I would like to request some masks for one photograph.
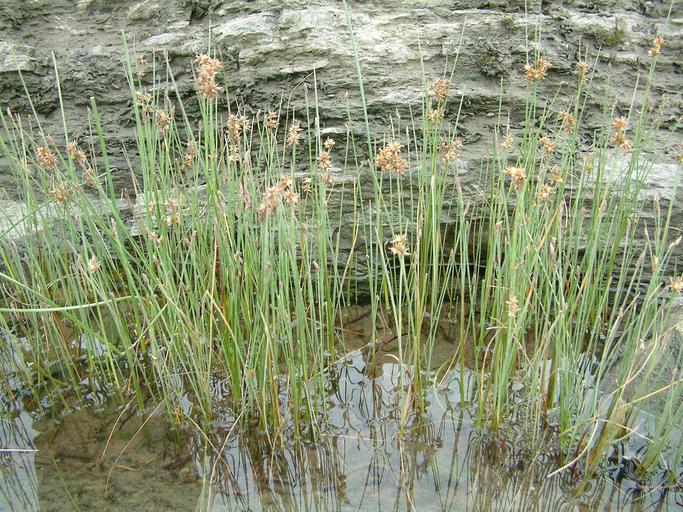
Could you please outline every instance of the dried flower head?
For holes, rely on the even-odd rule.
[[[456,138],[451,141],[442,141],[440,147],[442,154],[442,156],[446,162],[449,162],[451,159],[460,157],[462,153],[463,144],[460,138]]]
[[[588,75],[590,68],[589,64],[583,61],[579,61],[576,65],[576,71],[578,79],[580,83],[584,83]]]
[[[144,54],[136,53],[135,56],[135,66],[136,74],[138,78],[142,78],[146,75],[148,62],[146,57]]]
[[[174,107],[170,107],[168,112],[164,110],[158,109],[156,112],[156,122],[159,129],[164,135],[168,132],[169,128],[174,117]]]
[[[326,171],[330,169],[332,165],[330,153],[329,151],[321,151],[317,158],[317,163],[319,168]]]
[[[626,151],[630,151],[632,148],[632,144],[630,140],[626,137],[624,132],[620,131],[612,134],[610,138],[610,142],[614,145],[620,147]]]
[[[73,196],[75,192],[75,187],[71,186],[65,181],[61,181],[61,182],[53,184],[50,193],[54,200],[58,204],[64,204],[68,202]]]
[[[674,291],[675,293],[679,294],[683,293],[683,277],[679,277],[674,280],[673,278],[670,278],[670,282],[669,285],[670,289]]]
[[[514,144],[514,140],[511,133],[509,129],[508,129],[505,136],[503,141],[501,144],[501,148],[505,150],[509,150],[513,145]]]
[[[655,58],[656,57],[660,54],[661,48],[662,46],[666,44],[666,42],[661,36],[657,36],[653,41],[653,45],[648,52],[648,54],[651,58]]]
[[[222,62],[205,54],[198,54],[195,59],[198,64],[197,81],[200,94],[207,99],[212,100],[216,98],[220,88],[215,81],[215,76],[223,67]]]
[[[541,147],[542,151],[545,156],[552,156],[556,150],[557,144],[552,141],[549,137],[544,136],[539,139],[539,144]]]
[[[331,174],[328,170],[327,172],[321,173],[319,177],[320,183],[329,188],[333,186],[334,184],[334,180]]]
[[[263,199],[257,210],[257,214],[262,221],[267,215],[275,212],[277,210],[278,204],[276,201],[273,200]]]
[[[518,300],[516,296],[512,296],[509,300],[506,301],[506,303],[508,311],[508,316],[512,318],[514,318],[519,312],[519,305]]]
[[[522,187],[525,181],[526,177],[525,169],[520,167],[509,166],[504,170],[504,174],[508,175],[512,180],[513,184],[518,188]]]
[[[282,197],[284,202],[291,207],[296,206],[294,205],[298,204],[299,199],[299,195],[290,189],[289,189],[284,192],[283,191]]]
[[[179,225],[181,222],[181,218],[178,201],[171,199],[166,204],[166,214],[165,221],[168,226]]]
[[[309,193],[312,191],[312,178],[308,177],[306,177],[303,181],[303,185],[302,187],[304,192]]]
[[[549,180],[555,185],[561,184],[563,180],[562,177],[563,172],[561,167],[557,165],[551,167],[548,172],[549,174]]]
[[[164,237],[159,235],[159,234],[154,231],[149,230],[148,229],[147,234],[149,237],[157,246],[161,246],[164,242]]]
[[[49,148],[49,147],[44,145],[36,148],[36,155],[40,166],[47,169],[53,169],[57,167],[58,161],[56,157]]]
[[[440,107],[432,110],[431,107],[427,112],[427,117],[429,122],[434,125],[440,123],[443,119],[445,115],[445,111],[444,107]]]
[[[100,263],[98,259],[94,254],[92,257],[88,259],[87,265],[89,273],[91,274],[95,274],[100,268]]]
[[[622,148],[627,151],[632,150],[632,145],[629,139],[627,138],[625,133],[628,126],[628,122],[626,118],[622,117],[617,117],[619,118],[614,119],[612,126],[614,131],[610,138],[610,142],[614,145]]]
[[[525,71],[526,77],[528,82],[531,83],[545,79],[546,72],[552,66],[549,62],[540,57],[534,65],[528,64],[525,65]]]
[[[329,151],[330,150],[335,146],[335,141],[331,138],[329,137],[328,136],[323,144],[323,146],[324,148]]]
[[[84,164],[86,161],[86,156],[84,150],[80,149],[75,141],[72,141],[67,144],[67,152],[72,159],[80,164]]]
[[[443,102],[447,99],[451,82],[447,79],[438,79],[430,84],[429,88],[433,93],[439,102]]]
[[[266,128],[273,130],[277,129],[278,125],[278,116],[277,112],[271,111],[269,111],[268,113],[267,111],[265,123]]]
[[[290,146],[295,146],[299,144],[301,137],[302,129],[298,120],[293,120],[291,126],[289,127],[285,142]]]
[[[387,171],[399,176],[404,175],[407,169],[408,165],[407,161],[401,157],[402,145],[394,141],[382,148],[381,148],[376,157],[376,164],[379,169],[383,171]]]
[[[575,118],[573,114],[567,111],[561,111],[557,114],[561,120],[563,124],[563,129],[566,133],[571,134],[574,130],[576,122]]]
[[[135,95],[136,99],[136,105],[142,109],[143,113],[148,114],[152,113],[154,109],[153,104],[154,99],[151,93],[147,91],[136,91]]]
[[[293,179],[291,175],[286,175],[281,177],[279,181],[275,186],[276,190],[279,192],[283,192],[291,188],[291,187],[293,183]]]
[[[223,65],[221,61],[217,59],[209,57],[208,55],[199,53],[195,58],[195,59],[199,66],[200,70],[211,76],[215,76],[223,67]]]
[[[99,185],[99,179],[95,171],[91,167],[87,166],[83,170],[84,179],[88,187],[97,188]]]
[[[227,136],[230,149],[235,149],[239,147],[242,139],[242,123],[241,118],[234,114],[230,114],[227,125]]]
[[[612,122],[613,130],[616,132],[622,132],[626,130],[628,126],[628,122],[626,118],[622,117],[619,117],[614,119],[613,124]]]
[[[541,203],[547,203],[551,198],[554,191],[553,187],[545,183],[539,192],[537,200]]]
[[[391,243],[392,244],[389,250],[390,250],[391,254],[400,256],[401,257],[407,256],[410,254],[407,247],[408,242],[406,234],[399,234],[395,235]]]
[[[187,149],[183,157],[183,161],[184,165],[189,167],[197,156],[198,153],[197,146],[194,140],[189,140],[186,145]]]

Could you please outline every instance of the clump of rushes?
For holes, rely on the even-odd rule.
[[[178,418],[181,403],[190,399],[194,414],[210,424],[218,399],[277,443],[291,431],[295,437],[325,432],[325,407],[335,364],[343,354],[343,309],[364,296],[374,321],[369,358],[380,341],[379,324],[392,332],[401,366],[401,426],[425,410],[425,388],[470,370],[473,381],[457,380],[461,403],[472,406],[479,426],[502,435],[510,424],[527,426],[537,441],[553,432],[567,457],[557,469],[592,476],[614,442],[637,430],[642,403],[656,397],[662,405],[651,444],[639,467],[644,472],[662,459],[681,419],[682,386],[680,372],[664,381],[656,370],[669,354],[671,327],[668,315],[683,286],[673,262],[672,205],[656,206],[645,225],[641,190],[650,165],[643,156],[653,138],[645,137],[652,112],[647,108],[657,54],[652,59],[649,79],[624,117],[609,116],[589,148],[579,144],[591,82],[589,65],[580,61],[573,95],[561,106],[539,102],[541,83],[551,65],[538,55],[526,66],[527,100],[524,120],[495,129],[505,137],[493,147],[474,198],[460,181],[463,147],[458,124],[460,111],[449,104],[450,79],[440,78],[424,89],[420,122],[396,119],[384,143],[373,142],[364,101],[368,148],[362,155],[352,137],[322,140],[317,113],[284,108],[246,118],[247,105],[232,105],[227,114],[218,110],[220,60],[203,54],[194,59],[201,123],[190,119],[175,86],[165,91],[155,75],[145,90],[130,56],[127,65],[138,147],[136,197],[118,198],[96,103],[91,104],[94,137],[82,150],[65,132],[62,146],[18,115],[1,113],[0,153],[15,169],[26,211],[22,219],[1,219],[0,274],[3,387],[12,392],[25,385],[38,395],[52,389],[92,387],[123,395],[133,391],[142,407],[149,396],[164,403],[171,417]],[[432,356],[437,333],[446,324],[458,327],[451,361],[435,369]],[[333,169],[357,179],[349,186],[332,177]],[[351,284],[367,283],[367,289],[354,295]],[[355,63],[363,93],[360,60]],[[170,68],[164,82],[175,84]]]

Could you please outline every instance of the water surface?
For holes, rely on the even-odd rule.
[[[291,432],[282,432],[283,448],[270,450],[266,438],[255,429],[234,429],[234,414],[227,410],[216,419],[208,436],[191,426],[178,429],[171,426],[160,407],[151,406],[144,416],[132,408],[91,396],[93,403],[56,418],[42,419],[22,409],[13,416],[3,416],[0,425],[0,472],[0,510],[23,511],[201,511],[456,511],[475,510],[548,511],[571,510],[680,510],[683,494],[660,484],[642,488],[629,478],[629,461],[616,459],[581,493],[575,492],[575,476],[570,470],[548,479],[547,475],[561,464],[549,442],[532,449],[523,428],[512,429],[506,437],[487,438],[473,428],[473,420],[458,401],[459,375],[453,374],[447,383],[428,392],[429,414],[422,417],[409,416],[405,433],[400,436],[399,366],[387,361],[368,366],[362,353],[356,350],[337,368],[338,378],[329,398],[330,428],[317,442],[293,442]],[[638,447],[620,447],[622,454]],[[467,388],[469,380],[465,375],[463,385]]]

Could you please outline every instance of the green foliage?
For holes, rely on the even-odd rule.
[[[118,198],[97,109],[93,100],[92,137],[83,151],[65,134],[53,138],[20,116],[1,113],[0,152],[14,169],[26,209],[22,219],[4,219],[0,271],[3,384],[6,389],[28,388],[38,395],[52,388],[82,390],[82,384],[122,395],[134,391],[141,405],[149,395],[165,404],[171,417],[179,417],[180,404],[188,399],[205,422],[210,422],[220,397],[242,421],[256,422],[275,444],[290,427],[297,436],[321,434],[325,426],[325,399],[335,365],[344,354],[343,309],[363,298],[369,301],[374,331],[368,346],[371,358],[383,324],[397,336],[399,362],[404,363],[402,425],[411,413],[424,410],[424,389],[448,378],[452,367],[474,371],[474,386],[460,385],[461,402],[473,404],[480,427],[499,432],[515,417],[541,438],[543,428],[556,428],[567,454],[578,454],[590,476],[615,440],[638,423],[638,404],[648,396],[664,396],[665,406],[647,462],[654,465],[680,421],[681,375],[658,389],[649,385],[671,342],[668,315],[675,293],[665,287],[673,247],[670,235],[671,209],[656,212],[654,226],[641,223],[641,187],[650,165],[640,156],[646,140],[648,90],[633,92],[643,99],[627,116],[635,128],[613,133],[609,110],[589,152],[579,159],[579,138],[590,81],[578,81],[568,111],[558,118],[552,102],[540,107],[538,88],[529,84],[523,132],[492,145],[492,170],[483,169],[476,202],[461,190],[458,127],[445,124],[443,112],[463,103],[448,95],[448,78],[433,84],[422,99],[423,118],[397,120],[384,141],[373,140],[365,111],[367,154],[361,154],[351,133],[331,147],[314,128],[317,106],[313,97],[302,114],[286,106],[274,114],[247,119],[240,104],[226,115],[207,91],[220,65],[212,62],[198,91],[202,119],[199,130],[188,118],[170,72],[147,90],[136,80],[132,58],[127,59],[139,158],[132,161],[137,197]],[[432,351],[441,321],[459,326],[451,362],[432,373]],[[297,143],[299,120],[305,121],[303,139]],[[347,184],[334,183],[339,174],[354,178]],[[356,69],[362,85],[362,69],[357,55]]]

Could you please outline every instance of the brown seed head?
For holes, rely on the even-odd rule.
[[[516,296],[512,296],[509,300],[505,301],[508,308],[508,313],[509,317],[513,318],[518,314],[519,310],[519,305],[518,300]]]
[[[212,58],[205,54],[200,54],[196,56],[195,60],[198,64],[197,81],[200,94],[206,98],[212,100],[216,98],[220,88],[215,81],[216,74],[223,68],[223,64],[217,59]]]
[[[508,175],[512,180],[513,184],[518,188],[522,187],[525,181],[526,177],[525,169],[520,167],[509,166],[504,170],[504,174]]]
[[[235,149],[239,147],[241,142],[242,136],[242,125],[241,118],[233,114],[232,113],[229,117],[227,125],[227,134],[229,145],[231,149]]]
[[[576,65],[576,71],[578,78],[579,82],[582,83],[586,80],[590,68],[589,64],[583,61],[579,61]]]
[[[538,196],[538,202],[545,203],[547,203],[551,198],[554,191],[553,187],[547,184],[545,184],[541,189]]]
[[[387,171],[399,176],[404,175],[407,169],[408,165],[407,161],[401,157],[402,146],[397,142],[393,141],[384,147],[380,149],[376,157],[376,164],[379,169],[383,171]]]
[[[670,289],[674,291],[675,293],[679,294],[683,293],[683,277],[679,277],[674,280],[673,278],[670,278],[670,282],[669,285]]]
[[[622,117],[619,117],[614,119],[613,124],[613,130],[616,132],[622,132],[626,130],[628,126],[628,122],[626,118]]]
[[[567,133],[571,134],[574,130],[576,121],[574,115],[567,111],[561,111],[557,114],[563,123],[563,130]]]
[[[552,141],[549,137],[544,136],[539,139],[539,143],[541,147],[542,151],[545,156],[552,156],[556,150],[557,144]]]
[[[624,131],[619,131],[612,134],[610,138],[610,142],[614,145],[620,147],[626,151],[630,151],[632,148],[632,144],[630,140],[626,137]]]
[[[434,109],[429,109],[427,113],[427,117],[430,123],[434,125],[440,123],[443,119],[445,115],[445,109],[442,107]]]
[[[410,254],[407,247],[407,236],[404,234],[395,235],[391,243],[392,244],[389,250],[390,250],[391,254],[400,256],[401,257],[407,256]]]
[[[174,117],[174,109],[175,108],[171,107],[168,112],[160,109],[156,110],[156,122],[159,129],[163,134],[167,133],[172,122]]]
[[[298,204],[299,199],[299,195],[290,189],[288,189],[283,193],[282,197],[285,203],[291,207],[296,206],[294,205]]]
[[[80,149],[75,141],[72,141],[67,144],[67,152],[73,160],[83,165],[86,161],[86,156],[84,151]]]
[[[507,150],[508,150],[513,146],[514,142],[514,140],[511,133],[508,128],[505,136],[503,141],[501,144],[502,149]]]
[[[192,139],[187,142],[187,149],[183,157],[183,162],[185,166],[190,166],[194,160],[197,156],[198,152],[196,144]]]
[[[87,264],[89,273],[91,274],[95,274],[100,268],[100,263],[98,259],[94,254],[90,259],[89,257]]]
[[[528,82],[531,83],[545,79],[546,74],[547,70],[551,67],[551,64],[543,58],[539,58],[537,62],[534,65],[528,64],[525,65],[525,71],[526,77]]]
[[[660,54],[661,48],[666,42],[661,36],[657,36],[653,41],[653,45],[647,54],[652,58],[656,57]]]
[[[89,187],[96,188],[99,186],[99,180],[97,175],[94,170],[90,166],[86,166],[83,171],[84,178],[86,183]]]
[[[560,166],[556,165],[549,169],[549,180],[555,185],[561,184],[563,180],[562,177],[562,169]]]
[[[447,99],[451,83],[450,80],[444,79],[438,79],[431,83],[429,89],[432,91],[439,102],[443,102]]]
[[[283,192],[290,189],[293,183],[293,179],[291,175],[286,175],[281,177],[279,181],[276,185],[275,187],[279,192]]]
[[[462,153],[463,144],[460,138],[456,138],[451,141],[442,141],[440,147],[444,160],[447,162],[454,158],[459,158]]]
[[[319,168],[326,171],[330,169],[332,165],[330,153],[329,151],[321,151],[317,158],[317,163]]]
[[[135,56],[135,64],[136,74],[139,78],[143,78],[146,74],[148,61],[144,54],[137,53]]]
[[[299,144],[301,136],[302,129],[298,120],[293,120],[291,125],[289,128],[285,141],[287,145],[291,146],[295,146]]]
[[[50,194],[53,198],[56,203],[61,205],[67,203],[73,196],[75,192],[75,188],[71,186],[65,181],[60,182],[53,185],[50,191]]]
[[[58,161],[56,157],[49,148],[49,147],[44,145],[36,148],[36,155],[40,166],[47,169],[53,169],[57,167]]]
[[[271,111],[266,114],[266,119],[265,124],[266,128],[273,130],[277,129],[278,125],[278,116],[277,112]]]

